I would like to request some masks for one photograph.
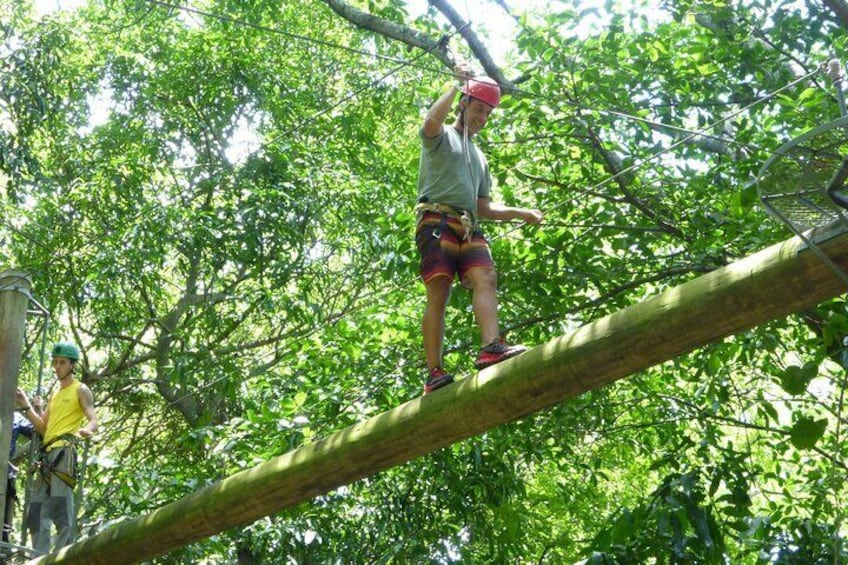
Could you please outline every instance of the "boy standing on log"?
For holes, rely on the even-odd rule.
[[[465,78],[463,86],[451,85],[429,110],[420,131],[422,146],[419,170],[416,242],[421,258],[421,273],[426,289],[426,303],[422,323],[424,347],[428,370],[424,393],[428,393],[453,382],[453,376],[443,368],[443,346],[445,327],[445,314],[454,278],[458,275],[462,285],[472,290],[472,305],[483,345],[475,362],[477,368],[482,369],[523,352],[525,346],[507,344],[500,336],[495,268],[487,241],[479,229],[478,220],[485,219],[505,221],[518,220],[533,224],[541,223],[542,215],[539,210],[504,206],[491,202],[491,179],[486,158],[471,140],[485,125],[491,113],[500,103],[500,88],[495,81],[487,77],[473,78],[467,67],[459,66],[456,75]],[[452,125],[445,125],[458,90],[461,94],[458,112]]]

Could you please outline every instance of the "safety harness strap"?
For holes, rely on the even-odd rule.
[[[59,469],[60,464],[69,450],[74,450],[78,439],[74,434],[62,434],[52,439],[41,447],[40,451],[39,472],[47,487],[49,494],[50,488],[50,474],[55,475],[72,489],[76,486],[76,471],[74,461],[72,460],[67,461],[67,468],[68,472]],[[64,441],[68,443],[57,448],[61,450],[55,458],[51,461],[48,449],[59,441]]]
[[[68,442],[67,445],[74,446],[78,442],[79,438],[73,434],[65,433],[66,434],[61,434],[53,438],[48,442],[41,446],[41,450],[46,453],[51,450],[49,448],[55,444],[60,441]]]
[[[441,214],[442,220],[438,235],[434,233],[434,237],[440,237],[441,233],[447,226],[447,217],[452,217],[458,219],[462,225],[464,229],[463,239],[467,241],[471,240],[475,227],[474,221],[470,213],[466,211],[461,212],[448,205],[437,203],[425,202],[421,202],[416,205],[415,210],[418,213],[434,212]]]

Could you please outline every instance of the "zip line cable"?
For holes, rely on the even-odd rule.
[[[287,31],[277,28],[249,22],[227,15],[210,12],[189,6],[175,4],[161,0],[142,0],[147,3],[157,5],[164,8],[171,9],[215,19],[224,22],[286,37],[297,40],[372,58],[419,68],[426,70],[432,70],[430,66],[414,65],[411,61],[352,47],[329,41]],[[431,52],[440,46],[440,42],[424,51]],[[451,37],[462,30],[464,26],[451,34]]]
[[[331,48],[345,51],[367,57],[402,64],[401,68],[408,67],[418,68],[437,74],[458,78],[454,73],[427,65],[418,65],[414,63],[425,54],[433,51],[445,42],[472,24],[470,20],[450,34],[442,37],[439,42],[414,58],[409,60],[384,55],[316,38],[246,21],[230,16],[206,11],[189,6],[183,6],[159,0],[142,0],[148,3],[171,9],[186,12],[249,28]],[[705,131],[695,131],[619,111],[584,106],[563,97],[529,92],[512,85],[509,94],[519,94],[526,97],[562,103],[578,109],[594,111],[643,123],[656,127],[674,130],[699,137],[709,138],[728,143],[736,143],[745,147],[750,145],[715,136]],[[290,133],[277,135],[270,141],[263,144],[263,147]],[[754,100],[747,108],[769,98],[765,97]],[[348,99],[336,103],[335,108]],[[331,110],[329,109],[315,116],[322,115]]]
[[[434,47],[418,54],[416,57],[390,70],[381,76],[333,104],[311,115],[305,122],[309,123],[330,112],[349,101],[358,97],[365,92],[377,86],[378,84],[409,66],[415,61],[430,53]],[[263,143],[255,152],[265,149],[282,139],[303,128],[303,126],[295,126]],[[248,152],[248,157],[252,154]]]

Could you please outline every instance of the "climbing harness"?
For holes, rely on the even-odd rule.
[[[422,197],[423,201],[419,201],[415,208],[415,212],[423,214],[429,212],[439,214],[441,218],[440,226],[432,234],[434,238],[439,239],[446,228],[448,230],[447,220],[449,216],[458,219],[464,228],[463,241],[470,241],[475,230],[475,222],[471,215],[468,211],[459,211],[448,205],[437,203],[431,203],[425,200],[426,197]]]
[[[46,485],[49,495],[51,486],[51,475],[55,476],[74,490],[77,482],[76,475],[76,446],[79,440],[74,434],[62,434],[41,446],[37,465],[40,476]],[[58,442],[64,442],[60,446]],[[57,449],[58,453],[53,455]]]
[[[757,177],[757,184],[761,202],[768,212],[786,226],[798,237],[848,286],[848,274],[831,260],[805,232],[813,228],[841,224],[843,230],[848,228],[848,221],[844,213],[848,206],[845,183],[848,178],[848,117],[840,84],[841,80],[838,63],[832,61],[829,65],[829,74],[835,88],[842,117],[817,127],[781,145],[763,165]]]

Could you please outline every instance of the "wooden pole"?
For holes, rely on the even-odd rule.
[[[8,470],[12,425],[15,406],[15,391],[17,387],[24,338],[25,326],[31,287],[31,281],[26,273],[14,270],[0,271],[0,474],[0,514],[5,508]]]
[[[815,305],[847,290],[840,278],[796,237],[587,325],[435,393],[408,402],[396,408],[239,473],[138,518],[128,520],[33,563],[95,564],[136,563],[239,525],[246,524],[339,487],[553,405],[698,348],[707,343]],[[843,233],[813,235],[823,251],[841,268],[848,266],[848,235]]]

